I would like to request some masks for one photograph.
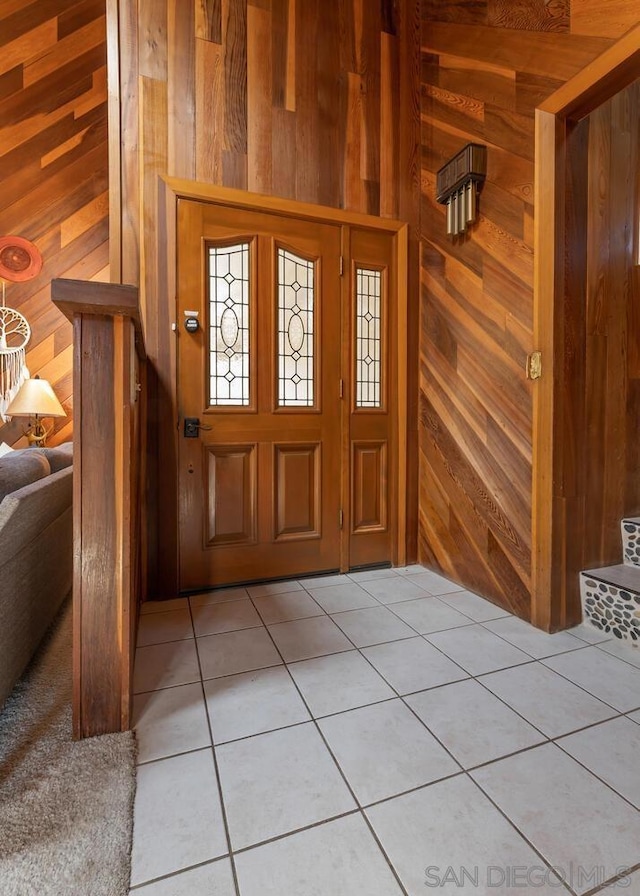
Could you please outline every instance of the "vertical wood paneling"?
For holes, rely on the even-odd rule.
[[[421,186],[422,278],[420,345],[420,558],[527,619],[530,614],[532,532],[531,521],[532,386],[525,378],[524,361],[533,346],[533,215],[534,107],[610,45],[632,13],[633,3],[592,4],[527,0],[513,4],[495,0],[424,1],[422,7],[421,138],[422,152]],[[488,177],[480,199],[480,219],[468,236],[452,240],[445,235],[444,208],[434,201],[435,173],[461,147],[472,140],[488,146]],[[592,343],[595,358],[606,349],[595,332]],[[573,500],[580,500],[580,484],[572,483],[569,490]],[[590,410],[600,420],[605,412],[600,406]],[[614,336],[615,351],[620,349],[620,334]],[[612,492],[619,492],[619,483],[610,481]],[[574,223],[580,219],[580,209],[575,205]],[[607,400],[608,408],[625,399]]]
[[[139,59],[139,22],[143,21],[137,0],[107,0],[109,44],[109,71],[110,195],[118,195],[116,210],[112,204],[109,222],[110,230],[110,253],[113,282],[136,285],[140,276],[140,228],[141,200],[138,168],[130,162],[137,158],[139,145],[138,132],[139,115],[138,88],[140,70]],[[112,55],[112,44],[115,40],[117,47],[117,56]],[[112,101],[112,96],[117,87],[117,102]],[[113,24],[114,16],[118,24]]]
[[[196,95],[196,180],[216,183],[222,181],[222,160],[224,145],[224,58],[222,45],[206,40],[196,39],[196,83],[209,85],[209,90],[199,90]]]
[[[638,333],[633,329],[635,318],[637,272],[634,268],[634,237],[637,232],[637,161],[640,148],[640,86],[638,82],[589,115],[587,247],[586,272],[585,366],[586,372],[584,403],[589,441],[584,447],[585,512],[590,520],[584,531],[581,568],[618,563],[620,556],[619,522],[621,517],[635,515],[640,511],[640,480],[637,462],[637,431],[640,408],[638,371],[628,363]]]
[[[195,66],[195,35],[194,8],[192,3],[177,4],[167,0],[168,26],[168,65],[167,84],[168,106],[168,174],[193,180],[195,174],[195,121],[196,99]],[[144,191],[141,198],[143,211],[149,195]],[[162,5],[158,10],[154,4],[154,18],[163,12]],[[200,84],[200,90],[208,89],[206,84]],[[149,126],[154,126],[152,117]],[[143,2],[140,7],[146,7]]]
[[[272,190],[272,166],[274,161],[272,147],[272,95],[271,24],[271,14],[269,10],[249,5],[247,12],[247,87],[248,181],[248,189],[253,192],[270,194]]]
[[[221,43],[222,27],[222,0],[195,0],[196,30],[196,36],[207,41]]]
[[[119,26],[119,92],[122,110],[116,127],[129,140],[122,161],[120,220],[112,220],[112,238],[124,244],[113,255],[142,260],[142,272],[136,273],[134,263],[121,265],[129,283],[140,283],[149,355],[157,378],[157,394],[149,413],[162,476],[151,473],[152,491],[159,495],[160,507],[151,509],[151,528],[157,527],[157,555],[150,545],[150,558],[158,557],[157,581],[171,582],[175,557],[175,489],[174,338],[169,326],[175,317],[172,293],[166,306],[157,289],[166,279],[167,258],[158,257],[158,241],[163,235],[157,209],[158,178],[162,173],[355,211],[400,216],[411,222],[416,274],[419,185],[418,122],[419,0],[370,4],[364,0],[190,0],[109,0],[109,27]],[[169,522],[158,527],[158,518]]]
[[[56,420],[52,444],[71,438],[73,420],[71,326],[51,302],[50,281],[57,277],[108,280],[108,161],[106,115],[106,30],[104,1],[84,0],[71,5],[63,0],[42,3],[0,3],[0,232],[32,239],[43,254],[44,265],[40,276],[23,284],[7,283],[6,302],[26,316],[33,331],[27,350],[28,370],[50,380],[69,417]],[[25,444],[23,418],[17,418],[0,427],[0,441],[19,446]]]
[[[394,19],[398,34],[397,50],[400,60],[398,76],[399,84],[396,125],[398,144],[398,207],[400,219],[409,223],[407,268],[408,298],[406,320],[399,320],[399,328],[403,327],[407,333],[407,413],[408,417],[407,450],[407,543],[408,557],[413,558],[417,556],[419,504],[417,500],[419,493],[419,471],[418,460],[419,424],[418,405],[419,358],[420,260],[421,157],[420,148],[420,70],[421,0],[407,0],[406,4],[396,4]]]

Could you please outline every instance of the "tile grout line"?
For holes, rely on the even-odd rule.
[[[542,861],[553,874],[554,872],[554,866],[547,860],[543,854],[529,839],[520,829],[516,823],[502,809],[482,786],[473,778],[469,772],[465,772],[466,776],[474,786],[478,788],[485,797],[494,807],[507,822]],[[568,884],[564,879],[556,875],[568,892],[573,896],[579,896]]]
[[[141,883],[130,886],[129,890],[129,894],[133,893],[143,888],[166,880],[170,880],[179,876],[185,873],[209,866],[224,862],[230,856],[221,856],[191,865],[186,866],[177,870],[145,881]]]
[[[559,675],[563,679],[576,686],[606,706],[612,709],[615,714],[611,718],[592,723],[575,730],[558,735],[554,738],[550,738],[534,725],[524,716],[491,691],[481,680],[481,678],[495,672],[504,671],[510,668],[517,668],[522,665],[530,665],[530,662],[520,663],[510,667],[506,667],[477,675],[471,675],[461,667],[459,667],[466,677],[460,681],[464,681],[471,680],[476,681],[484,687],[493,697],[497,699],[508,709],[513,712],[534,729],[539,732],[544,739],[543,743],[533,745],[513,752],[481,764],[466,769],[462,768],[459,762],[440,740],[437,736],[406,702],[406,698],[424,691],[429,691],[441,688],[458,682],[445,682],[430,688],[424,688],[419,691],[412,692],[404,695],[400,695],[397,690],[390,684],[382,673],[373,665],[369,659],[362,651],[372,646],[380,646],[378,645],[366,645],[362,648],[356,646],[348,635],[341,630],[346,639],[353,644],[353,650],[358,652],[375,672],[391,689],[396,696],[361,706],[355,707],[352,709],[359,709],[398,699],[405,705],[425,728],[461,768],[461,772],[457,772],[453,775],[446,776],[411,789],[391,796],[375,803],[362,807],[356,797],[332,751],[325,739],[319,726],[318,721],[310,711],[307,703],[289,669],[289,665],[293,665],[298,662],[302,662],[321,657],[310,657],[286,662],[272,636],[270,631],[253,599],[250,595],[248,598],[262,619],[261,625],[251,626],[251,628],[256,628],[264,627],[267,631],[273,643],[276,650],[283,661],[283,664],[299,695],[304,705],[309,712],[312,720],[324,744],[332,758],[344,782],[355,801],[356,807],[352,812],[344,813],[329,819],[325,819],[307,827],[288,832],[282,835],[263,842],[246,847],[241,850],[237,850],[238,853],[245,851],[275,840],[283,839],[301,830],[305,830],[311,827],[315,827],[329,822],[338,818],[344,817],[359,812],[364,819],[371,833],[386,859],[396,879],[401,887],[405,891],[394,868],[371,826],[365,812],[365,808],[369,808],[382,802],[386,802],[407,794],[424,789],[432,784],[458,776],[463,773],[484,793],[486,797],[517,832],[545,862],[545,864],[548,864],[544,858],[533,845],[528,840],[517,827],[491,798],[470,775],[469,772],[481,768],[485,767],[506,758],[535,749],[545,743],[552,743],[557,746],[562,750],[563,754],[574,760],[579,765],[591,776],[603,784],[614,794],[623,800],[634,809],[638,810],[629,800],[604,781],[590,769],[585,766],[565,750],[556,741],[575,733],[588,730],[594,727],[597,727],[618,718],[628,717],[628,714],[635,712],[637,709],[630,709],[622,711],[613,707],[605,701],[593,694],[584,687],[569,679],[564,675],[546,665],[543,661],[552,659],[553,657],[575,652],[585,647],[599,646],[600,645],[587,642],[583,642],[574,648],[570,648],[562,651],[558,654],[551,654],[545,657],[531,657],[531,662],[535,662],[541,665],[549,671]],[[215,745],[213,741],[213,737],[204,690],[204,682],[198,649],[198,636],[195,635],[195,629],[190,601],[188,601],[188,606],[191,616],[194,629],[194,637],[200,673],[200,682],[188,682],[178,685],[171,685],[167,687],[171,688],[180,687],[184,684],[197,683],[201,684],[211,743],[211,747],[200,748],[195,750],[185,751],[186,753],[202,751],[204,749],[212,749],[213,754],[219,793],[220,796],[228,848],[233,870],[234,880],[237,893],[239,893],[239,888],[233,855],[225,809],[219,772],[217,764]],[[486,622],[491,622],[496,620],[486,620],[482,622],[475,620],[471,617],[466,617],[470,619],[470,624],[475,624],[480,625],[488,631],[500,638],[508,644],[528,656],[531,656],[526,651],[504,638],[499,634],[486,627]],[[419,637],[423,639],[442,654],[448,660],[458,666],[459,664],[445,653],[434,644],[428,640],[428,635],[433,633],[422,634],[414,629],[416,632],[415,637]],[[413,627],[394,612],[391,605],[384,604],[374,595],[369,595],[376,601],[378,605],[390,609],[393,615],[411,628]],[[412,635],[405,638],[379,642],[380,645],[402,642],[404,640],[414,639]],[[600,886],[595,888],[585,896],[590,896],[611,883],[610,879]],[[618,657],[614,654],[610,654],[606,651],[600,651],[606,653],[614,659],[619,659],[627,665],[637,668],[633,663],[629,663],[622,658]],[[339,712],[327,714],[327,716],[321,716],[318,718],[323,718],[336,716],[353,710],[347,709]],[[285,593],[306,593],[308,597],[316,603],[315,598],[302,586],[301,592],[282,592]],[[274,731],[285,730],[290,727],[296,727],[302,724],[308,724],[308,722],[300,722],[292,726],[286,725],[274,730]],[[321,614],[331,618],[334,614],[328,613],[322,606],[318,604]],[[177,643],[182,640],[186,641],[191,639],[175,639],[175,641],[163,642],[157,642],[161,644],[170,643]],[[184,868],[164,877],[169,877],[178,874],[188,869]],[[218,676],[214,680],[221,678],[231,677],[235,674],[243,674],[241,673],[231,673],[230,675]],[[220,860],[220,857],[200,864],[206,865]],[[634,871],[635,868],[625,870],[621,877]],[[446,629],[443,631],[452,631],[458,628],[465,628],[466,626],[456,626],[452,629]],[[330,656],[347,651],[340,651],[322,655],[325,656]],[[148,692],[139,692],[142,693],[153,693],[158,690],[163,690],[161,687]],[[249,737],[254,737],[267,732],[259,732],[254,735],[249,735]],[[142,884],[137,884],[133,890],[151,881],[147,881]],[[425,596],[434,597],[443,596],[439,595],[424,594]],[[232,743],[246,738],[239,738],[234,741],[229,741],[224,743]],[[170,757],[161,757],[156,760],[150,760],[150,762],[159,761],[164,758]],[[222,601],[217,605],[223,605],[230,601]],[[573,892],[564,881],[563,883],[569,891]],[[156,646],[153,644],[141,645],[144,647]],[[366,607],[361,609],[375,609],[378,607]],[[415,599],[421,599],[420,598],[410,598],[408,602]],[[440,602],[448,606],[444,600]],[[348,612],[350,611],[346,610],[337,612]],[[319,618],[317,617],[303,617],[306,618]],[[283,620],[286,621],[299,621],[297,620]],[[331,620],[340,628],[333,619]],[[225,634],[225,632],[213,634]],[[355,582],[354,584],[360,585],[360,583]],[[183,753],[174,755],[185,755]],[[392,577],[385,577],[390,580]],[[508,618],[506,617],[496,617],[499,618]],[[577,636],[574,637],[581,641]],[[189,866],[192,867],[201,867],[199,866]],[[247,598],[238,598],[244,600]],[[234,631],[237,629],[233,629],[229,631]],[[148,763],[140,763],[143,765]]]
[[[403,896],[409,896],[396,870],[374,831],[358,799],[328,743],[302,692],[289,669],[289,665],[285,660],[269,629],[265,626],[270,637],[283,662],[284,666],[310,717],[315,729],[333,761],[336,768],[355,804],[354,812],[359,813],[386,861],[392,874],[396,880]],[[316,827],[325,822],[319,822],[309,827]]]
[[[189,601],[189,610],[193,626],[197,661],[200,674],[200,682],[206,720],[209,732],[214,769],[220,802],[220,806],[228,852],[236,896],[240,896],[240,891],[236,867],[232,849],[229,826],[225,804],[220,774],[207,702],[197,637],[195,637],[195,624],[193,618],[193,613],[190,600]]]
[[[460,771],[426,783],[402,792],[394,794],[384,799],[363,807],[360,803],[350,785],[338,761],[318,724],[318,722],[311,710],[289,669],[289,664],[284,658],[273,638],[272,639],[275,648],[278,652],[288,673],[306,708],[309,713],[314,724],[325,746],[332,757],[337,768],[352,796],[371,833],[386,859],[398,881],[400,883],[399,877],[390,859],[378,838],[370,822],[365,810],[381,803],[388,802],[392,800],[426,788],[434,784],[444,780],[448,780],[463,774],[477,787],[481,790],[494,806],[513,828],[518,834],[534,851],[551,871],[553,870],[551,864],[547,861],[539,850],[534,846],[517,826],[500,808],[471,776],[469,773],[477,768],[482,768],[496,763],[511,756],[518,755],[525,752],[528,752],[547,743],[552,743],[552,740],[535,726],[507,704],[503,704],[509,709],[518,715],[543,737],[543,742],[536,744],[497,758],[466,770],[457,759],[440,739],[435,732],[430,729],[424,720],[420,718],[412,707],[406,703],[405,699],[375,667],[370,661],[362,652],[363,648],[359,648],[354,643],[354,648],[365,660],[369,665],[385,682],[397,696],[396,698],[388,698],[388,700],[378,701],[372,704],[368,704],[368,706],[374,706],[386,702],[390,702],[395,699],[399,699],[432,737],[437,741],[455,763],[459,767]],[[272,838],[272,840],[279,840],[298,832],[293,831],[276,838]],[[344,712],[351,712],[365,707],[359,706],[350,710],[346,710],[340,713],[331,714],[334,716],[340,715]],[[577,896],[564,880],[562,881],[563,884],[572,895]],[[585,771],[593,777],[600,780],[591,770],[585,768]],[[505,667],[506,669],[511,668],[516,668],[521,665],[529,665],[532,663],[522,663],[515,667]],[[468,680],[477,681],[477,677],[470,675]],[[440,651],[445,657],[456,664],[455,662],[442,651]],[[314,827],[332,819],[328,819],[324,822],[320,822],[308,827]],[[539,661],[532,657],[530,661],[534,663]],[[260,844],[255,844],[247,849],[254,848]],[[504,703],[500,698],[493,694],[492,695]],[[492,693],[487,687],[483,685],[488,692]],[[268,626],[265,627],[271,636]],[[305,659],[293,662],[304,662]],[[397,642],[384,642],[382,643],[398,643]],[[320,658],[318,657],[311,657],[309,659]],[[487,675],[493,673],[482,673]],[[327,654],[330,656],[337,654]],[[502,669],[494,671],[504,671]],[[285,730],[281,728],[275,730]],[[417,634],[424,638],[425,636]],[[399,639],[403,641],[408,639]],[[437,645],[431,645],[437,648]],[[587,728],[593,726],[586,726]],[[566,756],[566,751],[562,751],[564,752]],[[347,638],[349,637],[344,633]]]
[[[352,642],[353,646],[353,651],[357,651],[368,663],[376,674],[380,676],[387,685],[394,693],[395,696],[376,701],[346,710],[341,710],[334,713],[328,713],[317,718],[329,718],[347,712],[352,711],[352,709],[364,708],[367,706],[372,706],[386,702],[395,699],[399,699],[403,701],[412,712],[414,712],[412,708],[406,703],[405,698],[407,697],[414,696],[423,692],[434,690],[453,684],[471,680],[475,681],[483,686],[486,691],[505,706],[509,710],[518,716],[544,738],[543,742],[554,742],[554,739],[548,735],[541,729],[528,719],[519,711],[506,702],[503,698],[496,694],[487,687],[481,679],[486,676],[505,671],[522,666],[531,665],[535,663],[542,665],[542,660],[553,656],[538,659],[532,656],[529,661],[511,666],[503,667],[489,672],[485,672],[474,675],[460,666],[453,660],[442,650],[439,647],[428,640],[428,634],[421,634],[416,631],[416,634],[406,638],[396,639],[389,641],[385,641],[370,645],[366,645],[362,648],[357,646]],[[383,673],[379,671],[366,655],[362,651],[369,648],[369,647],[382,646],[386,644],[398,643],[399,641],[406,640],[412,640],[418,637],[427,641],[429,645],[435,648],[444,658],[458,666],[461,671],[465,673],[465,677],[461,679],[456,680],[431,687],[424,688],[417,691],[413,691],[406,694],[400,694],[394,686],[385,677]],[[612,710],[614,714],[609,718],[597,721],[563,733],[555,736],[555,738],[565,737],[578,732],[586,730],[594,726],[614,719],[624,715],[628,712],[633,712],[637,710],[620,711],[601,700],[591,693],[590,695],[595,699],[601,702]],[[331,656],[346,652],[352,652],[352,650],[337,651],[327,654],[323,654],[311,657],[303,658],[297,660],[285,661],[276,644],[276,649],[282,660],[282,664],[286,666],[309,661],[309,660],[322,658],[326,656]],[[539,744],[532,747],[523,748],[522,750],[517,750],[512,753],[504,755],[472,767],[473,769],[485,766],[506,757],[508,755],[513,755],[541,745]],[[232,677],[238,674],[245,674],[245,672],[238,673],[231,673],[228,675],[220,676],[210,679],[201,679],[204,680],[211,680],[216,681],[225,678]],[[236,738],[230,741],[225,741],[225,743],[230,743],[254,737],[266,732],[259,732],[255,734],[240,738]],[[418,715],[417,717],[420,721],[435,738],[437,736]],[[208,635],[204,634],[196,637],[196,641],[198,637],[211,637],[217,634],[226,634],[231,632],[222,632],[220,633],[213,633]],[[277,668],[277,666],[269,666],[265,667],[259,667],[256,669],[247,671],[261,671],[270,668]],[[252,628],[259,628],[263,627],[269,630],[269,626],[264,622],[259,626],[252,626]],[[582,647],[574,648],[564,652],[574,652]],[[553,673],[556,671],[546,666],[543,667]],[[453,629],[448,629],[445,631],[452,631],[462,626],[457,626]],[[582,646],[586,647],[593,646],[586,643]],[[575,683],[567,679],[570,684],[575,684]],[[144,692],[142,693],[154,693],[154,691]],[[288,620],[294,622],[303,620]],[[323,613],[331,618],[324,610]],[[350,640],[347,635],[343,632],[349,641]],[[183,686],[181,685],[174,685],[173,687]],[[191,751],[184,751],[187,752],[196,752],[196,750]],[[297,592],[284,592],[287,593],[299,593]],[[304,617],[307,618],[319,618],[317,617]],[[270,729],[273,731],[282,729]],[[291,726],[283,726],[286,727],[294,727],[293,725]],[[248,629],[238,629],[239,631]],[[561,679],[565,677],[560,675]],[[347,613],[351,611],[343,611]],[[481,625],[483,623],[475,623]],[[154,645],[146,645],[150,647]],[[509,645],[514,647],[517,645]],[[299,725],[303,723],[295,723]],[[509,644],[511,642],[505,642]]]
[[[473,784],[481,790],[494,806],[513,828],[524,841],[528,844],[550,870],[552,870],[550,864],[544,857],[523,834],[516,825],[494,802],[471,776],[468,770],[464,769],[459,762],[448,749],[428,727],[424,721],[418,717],[412,707],[408,706],[400,695],[398,697],[403,703],[407,707],[423,726],[436,740],[448,754],[460,770],[454,774],[422,784],[417,787],[401,793],[392,795],[384,800],[379,801],[370,805],[377,805],[381,802],[387,802],[405,795],[425,789],[433,784],[456,777],[462,774],[466,776]],[[277,644],[273,641],[275,647],[282,659],[284,665],[306,708],[309,713],[319,735],[332,758],[337,769],[356,804],[357,809],[360,813],[371,834],[385,858],[394,876],[400,885],[405,896],[409,896],[408,895],[391,860],[378,837],[367,815],[364,807],[362,807],[346,777],[341,767],[317,722],[295,680],[291,674],[288,665],[280,651]],[[268,842],[278,841],[299,831],[292,831],[272,839]],[[312,828],[331,820],[330,818],[307,827]],[[563,885],[568,889],[572,896],[577,896],[563,881]],[[255,848],[263,844],[258,843],[246,848],[248,849]],[[362,656],[361,650],[354,645],[354,649]],[[397,691],[383,678],[392,690],[397,694]],[[377,671],[365,656],[364,658],[377,673]],[[517,752],[525,752],[535,748],[535,746],[523,751]],[[358,709],[362,707],[355,707]]]
[[[639,812],[640,808],[624,795],[618,791],[610,784],[602,778],[595,772],[574,756],[559,743],[553,741],[554,745],[561,749],[565,756],[567,756],[588,772],[597,780],[620,799],[627,803],[634,811]],[[606,720],[599,724],[603,724],[614,720]],[[566,734],[563,738],[568,736]]]
[[[617,714],[623,714],[633,712],[640,710],[640,697],[638,704],[625,710],[621,710],[614,706],[606,700],[601,697],[599,697],[585,686],[574,681],[567,676],[549,666],[547,666],[545,660],[540,660],[539,663],[549,670],[582,690],[611,709]],[[547,660],[553,659],[553,657],[548,657]],[[588,645],[591,647],[597,645]],[[616,657],[612,657],[613,659],[617,659]]]
[[[602,641],[588,646],[597,647],[600,651],[608,655],[625,663],[633,668],[640,669],[640,665],[629,660],[624,657],[621,657],[616,654],[610,652],[605,649],[604,644],[612,643],[617,644],[615,643],[623,644],[622,639],[611,639],[608,641]],[[636,647],[636,651],[640,661],[640,650]],[[630,645],[631,649],[634,649],[632,645]]]

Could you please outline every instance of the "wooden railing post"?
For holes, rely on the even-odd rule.
[[[74,325],[74,482],[73,505],[74,532],[73,615],[73,725],[76,738],[124,730],[130,727],[133,666],[138,609],[144,585],[143,528],[144,519],[145,447],[146,418],[144,385],[146,357],[138,307],[138,287],[60,279],[52,281],[52,299]]]

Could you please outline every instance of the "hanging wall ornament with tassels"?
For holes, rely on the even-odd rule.
[[[6,409],[17,393],[24,380],[29,379],[29,372],[26,366],[26,347],[31,334],[30,326],[24,316],[17,311],[6,306],[6,281],[15,282],[22,282],[37,276],[42,267],[42,258],[36,246],[24,238],[12,236],[0,237],[0,280],[2,284],[2,295],[0,309],[0,418],[6,422]]]

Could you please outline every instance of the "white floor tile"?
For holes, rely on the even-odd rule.
[[[188,609],[188,605],[187,598],[175,598],[173,599],[144,601],[141,605],[140,612],[142,616],[150,613],[158,613],[184,609]]]
[[[403,576],[395,576],[393,579],[389,578],[379,579],[363,582],[362,586],[366,591],[380,602],[384,604],[390,604],[408,601],[429,596],[427,592],[417,584],[413,583]]]
[[[440,600],[460,612],[477,622],[482,622],[510,616],[509,612],[478,595],[467,590],[445,594],[441,594]]]
[[[436,633],[428,635],[428,640],[436,646],[472,675],[478,675],[530,661],[530,657],[490,632],[481,625],[476,624],[463,628]]]
[[[326,613],[335,613],[350,610],[380,605],[359,585],[353,582],[347,584],[331,585],[319,588],[308,588],[309,592]]]
[[[409,581],[433,595],[441,595],[464,590],[462,585],[458,584],[439,574],[425,568],[420,574],[410,574]]]
[[[356,650],[292,664],[289,669],[314,717],[318,717],[393,698],[395,693],[362,656]]]
[[[230,859],[220,859],[211,863],[173,875],[169,877],[130,891],[130,896],[174,896],[232,896],[236,893]]]
[[[521,894],[525,889],[500,885],[509,869],[540,869],[543,863],[535,852],[473,783],[466,776],[460,775],[396,798],[366,810],[376,834],[410,896],[420,896],[432,892],[442,896],[503,896]],[[559,881],[551,875],[555,885],[544,885],[544,872],[538,872],[537,878],[541,885],[531,889],[531,895],[548,896],[558,892]]]
[[[281,659],[266,629],[262,628],[254,628],[245,630],[201,637],[196,640],[202,668],[202,675],[204,679],[214,678],[281,664]]]
[[[236,859],[241,896],[401,896],[401,891],[386,861],[360,814],[353,814],[312,828],[240,854]]]
[[[456,628],[473,624],[471,619],[445,604],[435,597],[424,597],[414,600],[406,601],[392,604],[393,612],[397,614],[417,632],[424,634]]]
[[[611,708],[539,663],[534,663],[482,677],[481,683],[551,739],[610,718],[615,713]]]
[[[640,775],[638,767],[638,760],[640,756],[640,726],[626,718],[618,718],[557,740],[558,745],[640,809]]]
[[[305,590],[281,594],[271,595],[255,598],[253,602],[266,625],[323,615],[324,611]]]
[[[193,609],[194,630],[197,636],[222,633],[262,626],[262,621],[251,601],[247,599],[227,602],[215,605],[202,606]]]
[[[137,790],[135,799],[131,881],[131,886],[225,855],[227,848],[214,767],[212,750],[176,756],[140,766],[137,771]]]
[[[413,564],[400,567],[395,567],[394,570],[398,575],[407,576],[424,573],[428,570],[423,565],[419,564]]]
[[[396,574],[395,570],[387,568],[378,568],[380,569],[356,570],[349,573],[349,578],[358,583],[386,578],[393,578]]]
[[[280,594],[303,590],[301,585],[296,581],[288,580],[290,581],[270,582],[247,587],[250,597],[261,597],[272,594]]]
[[[189,598],[192,609],[193,608],[210,605],[224,603],[231,601],[248,599],[249,595],[247,589],[243,587],[233,587],[220,589],[204,593],[193,595]]]
[[[352,649],[352,645],[331,619],[327,615],[277,624],[270,626],[269,630],[285,661],[290,662]]]
[[[206,681],[204,685],[209,716],[215,744],[261,733],[307,721],[310,717],[289,674],[284,667],[279,666]]]
[[[467,680],[409,696],[405,700],[417,713],[427,726],[449,750],[464,768],[470,768],[542,742],[545,738],[541,734],[476,681]]]
[[[375,607],[338,613],[332,616],[333,620],[357,647],[364,647],[401,639],[415,637],[414,631],[386,608],[379,605]]]
[[[572,635],[587,643],[593,644],[603,642],[611,639],[611,636],[598,630],[594,627],[586,623],[582,623],[572,628],[567,630],[567,633]]]
[[[606,877],[638,863],[640,856],[640,814],[553,744],[547,744],[484,767],[471,773],[473,777],[532,844],[554,867],[576,872],[570,884],[577,893],[582,893],[594,886],[579,877],[580,869],[604,868]]]
[[[335,585],[350,584],[351,579],[345,574],[334,574],[300,579],[298,580],[301,585],[308,590],[315,588],[324,587]]]
[[[350,811],[355,803],[314,725],[310,723],[222,745],[217,750],[222,790],[233,849],[239,849]]]
[[[400,699],[357,709],[321,720],[319,726],[361,805],[365,806],[459,772],[459,766]]]
[[[599,649],[635,666],[640,667],[640,643],[624,641],[615,638],[611,640],[598,645]]]
[[[185,608],[159,613],[150,613],[140,616],[137,645],[139,647],[168,642],[193,638],[194,634],[189,609]]]
[[[195,641],[191,639],[187,640],[138,648],[136,652],[134,676],[134,693],[137,693],[199,681],[200,677]]]
[[[534,658],[539,659],[576,649],[584,647],[584,642],[565,632],[550,634],[537,629],[528,623],[516,617],[509,617],[488,622],[485,627]]]
[[[134,719],[139,745],[131,896],[236,896],[224,827],[210,742],[209,719],[213,729],[234,848],[241,896],[399,896],[401,889],[359,812],[342,775],[349,781],[410,896],[422,896],[445,874],[438,896],[513,896],[535,888],[536,896],[554,896],[563,889],[525,839],[561,868],[565,862],[577,895],[605,882],[619,865],[630,867],[640,859],[640,809],[640,651],[585,626],[550,636],[438,574],[418,565],[217,590],[181,599],[143,604],[135,673]],[[313,713],[342,770],[341,774],[308,713]],[[637,896],[632,888],[610,887],[603,894]],[[491,800],[459,769],[458,762],[487,790]],[[468,877],[461,888],[452,877],[456,871]],[[269,633],[291,665],[286,669]],[[199,628],[193,638],[189,605]],[[542,743],[545,737],[559,738],[559,746]],[[515,829],[493,805],[492,799],[512,821]],[[198,652],[207,699],[203,698]],[[582,869],[584,887],[574,877]]]
[[[380,645],[364,649],[363,653],[392,687],[401,695],[431,688],[469,677],[467,673],[421,637],[416,637],[408,640]]]
[[[626,712],[640,708],[640,668],[636,668],[603,651],[597,647],[589,647],[584,649],[544,660],[544,664],[551,668],[582,687],[590,693],[622,712]]]
[[[211,741],[201,683],[197,683],[169,688],[135,696],[133,704],[133,725],[135,729],[138,746],[138,763],[145,762],[211,746]]]

